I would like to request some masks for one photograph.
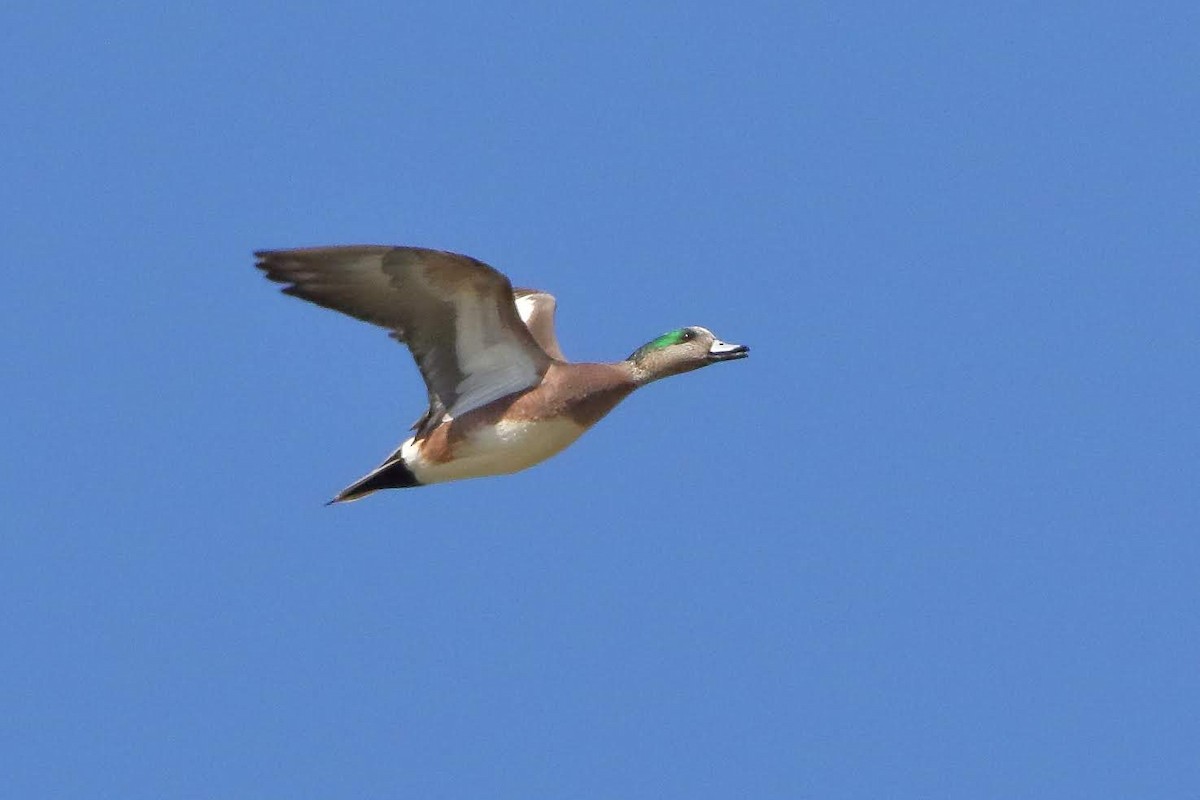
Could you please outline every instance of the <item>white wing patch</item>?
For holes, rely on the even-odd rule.
[[[523,344],[508,333],[501,320],[498,308],[493,305],[479,302],[473,298],[463,298],[456,303],[456,354],[459,370],[464,377],[456,388],[457,400],[447,413],[456,417],[503,397],[536,385],[541,380],[537,365]]]
[[[536,302],[534,296],[530,295],[524,295],[515,299],[515,303],[522,322],[528,326],[530,319],[536,308]]]

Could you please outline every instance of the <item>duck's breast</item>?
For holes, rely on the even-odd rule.
[[[538,420],[501,420],[463,433],[453,445],[449,458],[435,458],[432,453],[423,451],[423,442],[407,441],[402,450],[405,461],[421,483],[429,483],[517,472],[544,461],[567,447],[582,435],[586,428],[568,417]]]

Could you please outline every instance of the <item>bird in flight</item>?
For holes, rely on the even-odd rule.
[[[429,407],[412,427],[413,434],[377,467],[336,495],[329,503],[352,501],[382,489],[401,488],[516,472],[546,460],[571,444],[634,390],[657,379],[748,356],[749,347],[719,341],[707,328],[692,326],[673,330],[645,343],[624,360],[613,363],[571,363],[562,354],[554,330],[555,297],[543,291],[513,287],[506,275],[473,258],[449,252],[404,246],[337,246],[255,252],[256,265],[270,280],[284,284],[283,292],[382,327],[410,349],[426,385]]]

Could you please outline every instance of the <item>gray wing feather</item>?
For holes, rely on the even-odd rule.
[[[284,292],[391,330],[394,338],[408,345],[427,385],[431,407],[417,424],[418,429],[433,427],[446,412],[457,415],[538,383],[551,360],[519,317],[510,281],[505,276],[484,263],[462,255],[420,248],[377,246],[350,246],[256,252],[257,265],[271,280],[285,284]]]

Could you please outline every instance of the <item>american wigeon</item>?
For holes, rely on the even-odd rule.
[[[374,470],[339,493],[330,503],[354,500],[376,491],[515,472],[535,465],[566,448],[635,389],[657,379],[748,356],[748,347],[722,342],[704,327],[685,327],[663,334],[634,351],[627,359],[614,363],[569,363],[562,354],[554,332],[555,297],[545,292],[513,288],[508,278],[490,266],[464,255],[414,247],[341,246],[256,252],[257,266],[271,280],[285,284],[284,292],[391,330],[391,336],[408,346],[426,383],[430,408],[413,426],[414,433]]]

